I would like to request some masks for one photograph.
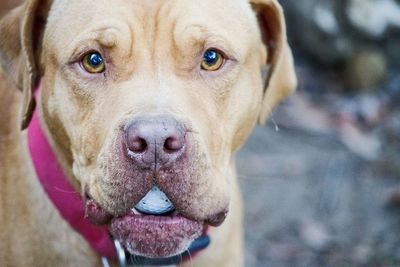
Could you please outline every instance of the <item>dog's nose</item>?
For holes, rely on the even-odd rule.
[[[185,130],[182,124],[172,117],[159,116],[161,117],[138,118],[129,123],[125,128],[125,142],[128,156],[140,165],[157,170],[162,167],[177,160],[183,153],[185,146]]]

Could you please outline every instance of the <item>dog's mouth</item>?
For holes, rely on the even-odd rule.
[[[138,215],[131,212],[123,217],[113,219],[111,223],[110,230],[113,236],[122,243],[127,250],[132,254],[151,258],[160,257],[170,257],[181,253],[188,249],[191,243],[203,233],[203,225],[198,222],[190,220],[178,215],[168,216]]]
[[[86,201],[86,217],[93,223],[99,225],[108,225],[110,233],[115,239],[119,241],[130,254],[140,256],[151,258],[164,258],[178,255],[186,251],[194,240],[200,237],[204,232],[206,228],[206,224],[202,222],[196,221],[186,218],[180,214],[162,191],[157,187],[153,187],[145,197],[123,216],[115,217],[108,213],[103,209],[92,199],[89,196]]]

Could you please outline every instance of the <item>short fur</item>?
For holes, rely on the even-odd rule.
[[[45,131],[66,174],[77,190],[88,193],[110,213],[117,215],[122,213],[140,199],[152,186],[142,175],[136,181],[116,154],[121,127],[134,117],[145,114],[169,114],[183,122],[190,129],[193,148],[190,158],[173,170],[178,184],[171,184],[169,176],[162,174],[157,182],[187,218],[205,221],[222,210],[229,208],[228,216],[221,226],[210,230],[212,245],[187,265],[192,266],[239,266],[243,264],[241,199],[231,158],[244,142],[257,121],[264,123],[275,105],[295,89],[296,81],[290,49],[287,43],[282,9],[276,0],[204,0],[200,1],[180,0],[163,1],[119,0],[112,1],[27,0],[23,5],[13,10],[0,21],[0,225],[0,266],[100,266],[100,258],[90,247],[59,215],[37,181],[26,145],[26,131],[20,131],[28,126],[34,106],[33,91],[38,79],[42,79],[42,94],[37,104]],[[78,66],[79,59],[87,49],[97,49],[105,55],[108,67],[105,75],[88,75]],[[199,68],[202,52],[207,47],[222,48],[229,59],[221,70],[208,74]],[[268,69],[267,79],[263,80],[261,74],[263,69]],[[123,189],[118,183],[128,183]]]

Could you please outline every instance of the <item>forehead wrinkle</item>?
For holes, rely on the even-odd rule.
[[[171,51],[166,51],[161,48],[170,45],[167,43],[171,35],[171,31],[174,27],[175,21],[176,21],[172,13],[173,9],[173,1],[164,1],[159,1],[155,11],[152,23],[154,23],[152,43],[152,58],[154,61],[154,66],[158,65],[158,70],[156,71],[161,71],[158,63],[162,60],[161,55],[166,52],[173,52]]]
[[[177,22],[174,26],[173,38],[173,42],[175,49],[185,54],[189,51],[193,50],[197,51],[202,49],[205,45],[206,41],[206,36],[207,36],[205,27],[198,25],[189,25],[185,26],[183,30],[178,26],[180,26]]]
[[[159,29],[161,25],[159,21],[159,19],[160,13],[162,8],[158,5],[154,9],[150,9],[149,12],[151,14],[147,14],[146,36],[149,49],[150,49],[150,56],[151,66],[156,66],[157,58],[156,60],[157,51],[156,51],[158,47],[157,44],[157,38]]]
[[[204,25],[198,24],[193,24],[185,27],[184,32],[180,32],[176,28],[173,35],[173,44],[175,49],[179,51],[183,54],[190,54],[194,56],[198,56],[203,50],[213,48],[220,49],[224,52],[229,56],[235,58],[239,57],[238,53],[235,48],[234,44],[230,40],[230,39]]]
[[[118,39],[115,33],[114,28],[110,28],[108,27],[106,28],[100,28],[91,32],[84,34],[86,36],[80,36],[77,38],[79,43],[89,42],[93,42],[94,41],[98,43],[102,46],[108,48],[114,47],[118,42],[117,39]]]
[[[253,15],[247,0],[227,1],[214,1],[202,0],[193,5],[192,1],[184,1],[185,5],[178,5],[171,11],[174,14],[171,16],[174,20],[173,30],[171,35],[173,50],[187,54],[189,53],[194,54],[205,48],[219,48],[228,54],[228,56],[237,57],[243,56],[245,46],[252,35],[253,27],[246,27],[249,19],[250,21]],[[235,14],[235,18],[228,16],[224,16],[223,6],[231,7],[232,13]],[[237,38],[244,39],[241,43],[234,42]],[[254,24],[254,28],[257,29],[257,24]],[[176,3],[181,2],[170,1]],[[222,8],[215,8],[216,6]]]
[[[84,39],[84,33],[89,34],[93,32],[105,31],[109,29],[115,29],[115,33],[118,42],[127,40],[131,41],[133,37],[133,31],[130,30],[130,25],[141,25],[141,18],[137,12],[131,12],[134,5],[134,1],[115,0],[111,9],[109,6],[109,0],[104,0],[96,1],[96,3],[89,1],[54,0],[53,4],[49,13],[48,22],[46,28],[46,33],[48,41],[58,47],[64,47],[72,41],[80,38]],[[132,48],[131,44],[122,46]],[[63,33],[62,35],[56,33]]]
[[[120,36],[129,36],[131,32],[126,24],[125,27],[105,26],[95,27],[91,28],[84,32],[80,34],[75,38],[71,41],[69,47],[71,47],[72,51],[69,55],[79,53],[86,48],[90,48],[94,49],[105,48],[110,49],[114,48],[118,46],[119,51],[130,56],[132,44],[132,38],[123,38]]]

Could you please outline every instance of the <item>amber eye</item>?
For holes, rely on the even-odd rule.
[[[220,69],[224,62],[224,57],[221,53],[214,49],[208,49],[203,55],[201,66],[202,69],[208,71],[215,71]]]
[[[90,52],[83,57],[82,61],[82,65],[87,72],[95,74],[96,73],[100,73],[104,72],[105,68],[105,65],[104,60],[100,53],[96,52]]]

